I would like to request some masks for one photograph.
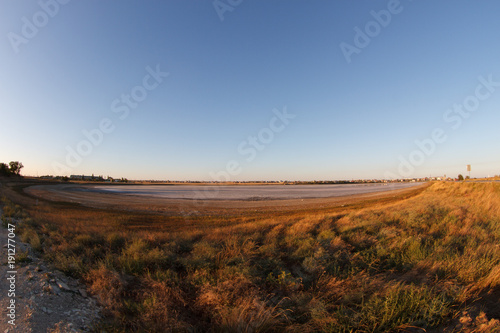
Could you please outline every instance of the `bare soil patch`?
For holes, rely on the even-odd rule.
[[[193,215],[209,215],[236,216],[253,214],[304,212],[311,211],[317,212],[340,208],[344,209],[350,206],[364,205],[371,202],[376,203],[381,203],[399,200],[419,193],[429,185],[425,184],[413,187],[384,192],[378,192],[363,194],[338,197],[301,199],[281,200],[207,200],[173,199],[123,194],[89,191],[91,185],[83,185],[69,184],[67,185],[38,185],[25,188],[24,192],[41,199],[52,201],[78,204],[89,207],[105,209],[122,210],[140,212],[154,212],[166,215],[186,217]]]

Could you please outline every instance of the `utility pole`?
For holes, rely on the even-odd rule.
[[[471,165],[467,165],[467,170],[469,173],[469,180],[471,178],[470,175],[471,169]]]

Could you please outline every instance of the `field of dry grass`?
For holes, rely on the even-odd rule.
[[[500,301],[500,184],[484,183],[435,183],[409,197],[367,202],[340,208],[289,212],[282,214],[270,212],[247,219],[228,215],[192,215],[188,221],[175,216],[141,212],[91,208],[67,203],[39,201],[25,195],[19,186],[2,186],[4,217],[22,215],[25,221],[20,228],[20,235],[59,269],[86,282],[90,291],[105,305],[109,319],[101,324],[109,331],[161,331],[332,332],[443,331],[500,331]]]

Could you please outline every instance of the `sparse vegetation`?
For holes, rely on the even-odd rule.
[[[106,307],[108,318],[104,325],[108,331],[209,331],[372,332],[403,331],[412,327],[425,329],[466,324],[465,316],[458,323],[458,317],[475,306],[483,311],[477,319],[468,321],[498,331],[500,280],[500,184],[484,183],[440,183],[432,185],[416,196],[390,203],[383,202],[362,208],[326,211],[315,214],[308,213],[270,214],[254,221],[234,220],[224,217],[191,216],[188,226],[175,217],[150,214],[92,209],[74,205],[43,202],[36,206],[31,199],[4,187],[3,192],[13,201],[25,208],[32,220],[20,225],[20,234],[58,268],[73,276],[83,279]],[[13,203],[4,207],[4,217],[18,216],[26,218],[26,213]]]

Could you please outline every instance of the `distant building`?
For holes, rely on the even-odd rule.
[[[104,181],[104,178],[101,176],[95,177],[94,175],[90,176],[80,175],[72,175],[68,178],[71,180],[75,180],[92,181]]]

